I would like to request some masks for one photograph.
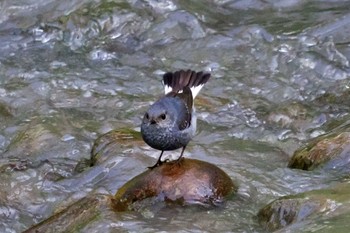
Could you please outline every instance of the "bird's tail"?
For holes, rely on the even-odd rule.
[[[167,94],[171,92],[181,93],[185,87],[189,87],[191,90],[193,98],[194,99],[201,89],[205,83],[209,80],[210,76],[210,73],[198,72],[196,72],[191,70],[183,71],[185,70],[181,70],[173,73],[171,72],[165,73],[163,77],[163,82],[165,90],[165,94]]]

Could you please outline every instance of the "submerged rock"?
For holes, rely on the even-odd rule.
[[[290,198],[290,197],[279,199],[274,201],[259,211],[258,215],[259,221],[266,229],[273,231],[287,226],[293,223],[302,221],[306,219],[312,215],[320,212],[327,207],[327,200],[323,199],[318,200],[316,199]]]
[[[276,106],[274,110],[267,116],[267,123],[275,127],[278,126],[284,128],[291,128],[297,130],[299,130],[303,128],[311,121],[312,117],[308,112],[308,107],[299,102],[292,102],[285,105],[280,105]]]
[[[332,134],[319,137],[315,139],[308,145],[296,151],[290,161],[287,167],[308,170],[312,170],[321,165],[326,165],[326,163],[330,164],[330,167],[335,168],[340,168],[348,165],[350,156],[350,132],[344,132],[337,134]]]
[[[140,133],[132,129],[126,128],[119,129],[113,130],[102,135],[95,140],[93,147],[91,151],[91,166],[104,161],[110,156],[114,155],[116,151],[120,151],[120,148],[129,148],[129,147],[143,144],[142,138]]]
[[[123,211],[129,209],[133,209],[133,204],[141,201],[147,198],[155,197],[161,201],[175,202],[181,204],[187,204],[216,205],[221,203],[231,194],[235,192],[237,188],[227,174],[215,165],[203,161],[191,159],[183,159],[179,162],[175,161],[164,163],[162,165],[151,170],[148,170],[132,179],[120,188],[112,200],[112,204],[117,211]]]
[[[49,151],[52,147],[52,143],[55,141],[59,141],[59,137],[58,133],[52,125],[46,123],[44,124],[36,120],[32,120],[31,122],[18,132],[16,136],[12,139],[10,143],[7,147],[3,157],[17,157],[21,159],[32,158],[44,151]]]
[[[317,190],[301,193],[296,195],[283,197],[272,202],[260,210],[257,215],[260,223],[262,225],[269,231],[274,231],[288,226],[291,227],[295,224],[303,221],[310,220],[324,219],[326,222],[328,218],[332,218],[336,216],[346,216],[350,213],[349,209],[350,197],[348,194],[350,190],[350,184],[340,184],[335,187],[329,189]]]
[[[141,136],[140,132],[134,130],[130,128],[122,128],[118,129],[112,130],[98,137],[94,142],[93,146],[91,150],[89,159],[83,159],[78,162],[74,169],[75,173],[80,173],[88,169],[93,166],[103,163],[111,157],[116,155],[126,148],[129,149],[136,146],[141,145],[144,143]]]
[[[11,111],[10,107],[5,104],[0,102],[0,117],[6,119],[6,118],[10,118],[14,116],[13,115]]]
[[[66,208],[54,214],[49,218],[26,230],[25,233],[52,232],[76,232],[86,228],[95,221],[104,217],[115,211],[138,210],[137,208],[148,207],[154,203],[146,201],[155,198],[160,201],[171,202],[178,204],[198,204],[208,206],[221,204],[229,195],[234,193],[237,189],[228,175],[219,168],[212,164],[203,161],[191,159],[181,159],[178,164],[176,161],[165,163],[151,170],[148,170],[133,178],[121,187],[114,196],[102,194],[92,194],[77,201]]]
[[[80,229],[92,222],[100,218],[105,209],[108,209],[110,205],[110,196],[101,194],[97,194],[99,195],[94,195],[83,198],[69,206],[65,209],[53,215],[47,219],[28,229],[22,233],[46,233],[53,232],[51,233],[68,232],[76,232]]]

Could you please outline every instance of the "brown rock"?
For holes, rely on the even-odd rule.
[[[312,170],[319,166],[319,165],[324,164],[329,161],[337,158],[341,155],[350,154],[350,132],[342,132],[342,133],[323,136],[317,138],[308,145],[296,151],[290,161],[287,167],[308,170]],[[344,158],[344,165],[348,164],[348,159]],[[341,162],[337,164],[341,167]]]
[[[47,219],[28,229],[22,233],[44,233],[77,232],[81,228],[99,218],[101,214],[104,210],[110,206],[110,197],[107,195],[99,194],[82,198],[65,209],[53,215]]]
[[[319,219],[327,220],[339,216],[337,217],[349,216],[350,186],[348,183],[343,183],[328,189],[315,190],[280,198],[270,203],[261,209],[258,213],[258,219],[261,225],[263,225],[267,230],[272,231],[287,227],[292,228],[294,223],[299,223],[306,220],[311,222],[310,226],[312,230],[315,224],[311,224]]]
[[[272,202],[265,207],[259,211],[258,216],[259,222],[267,229],[273,231],[287,226],[294,223],[302,221],[314,214],[321,212],[321,210],[327,206],[327,200],[323,199],[318,200],[316,199],[290,198],[282,198]]]
[[[100,163],[108,158],[109,155],[113,155],[116,151],[120,151],[120,147],[129,147],[134,146],[139,144],[143,145],[142,137],[140,133],[132,129],[126,128],[119,129],[113,130],[102,135],[95,140],[91,153],[91,166],[95,165],[96,163]]]
[[[203,161],[191,159],[183,159],[178,162],[174,161],[165,163],[151,170],[148,170],[132,179],[120,188],[112,201],[114,208],[118,211],[123,211],[127,209],[133,209],[132,204],[151,197],[156,197],[165,201],[176,202],[182,204],[190,204],[194,203],[206,205],[215,205],[223,202],[226,197],[235,192],[237,188],[227,174],[219,168],[212,164]]]

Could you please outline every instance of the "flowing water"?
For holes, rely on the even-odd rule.
[[[121,185],[154,163],[160,153],[142,144],[120,145],[120,152],[96,166],[79,173],[75,168],[79,162],[90,158],[90,151],[96,137],[113,129],[126,128],[138,130],[144,112],[151,103],[162,94],[161,76],[163,72],[185,69],[204,70],[212,73],[211,79],[198,96],[196,107],[198,114],[198,132],[187,148],[185,156],[214,163],[228,173],[239,186],[238,194],[227,202],[225,207],[209,209],[193,207],[168,207],[155,211],[112,213],[82,228],[85,232],[264,232],[255,217],[259,209],[271,201],[282,196],[325,187],[342,180],[336,173],[331,175],[321,169],[311,172],[287,169],[287,164],[294,151],[310,139],[328,131],[332,124],[348,114],[350,105],[347,100],[329,104],[324,97],[345,95],[349,92],[350,22],[349,1],[297,0],[263,1],[259,0],[217,1],[151,0],[118,1],[100,0],[59,0],[42,1],[0,0],[0,220],[0,232],[20,232],[50,216],[67,205],[91,193],[115,193]],[[316,222],[313,229],[321,229],[325,223],[332,228],[332,222]],[[181,151],[165,153],[176,157]],[[302,223],[296,232],[304,228]]]

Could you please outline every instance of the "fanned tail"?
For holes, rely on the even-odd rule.
[[[171,72],[165,73],[163,76],[163,82],[165,90],[165,94],[167,94],[171,92],[181,93],[185,87],[189,87],[191,90],[193,99],[195,98],[201,89],[204,85],[209,79],[211,74],[209,73],[200,72],[196,72],[191,70],[183,71],[185,70],[181,70],[173,73]]]

